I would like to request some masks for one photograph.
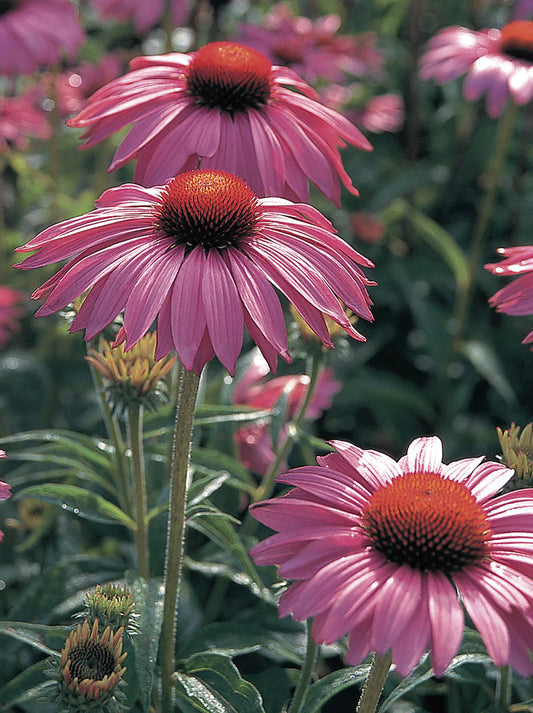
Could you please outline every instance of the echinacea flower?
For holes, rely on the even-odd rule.
[[[363,318],[371,320],[370,301],[366,288],[369,283],[358,265],[369,267],[373,264],[341,239],[323,215],[311,206],[276,198],[259,199],[241,178],[222,171],[202,169],[179,174],[165,186],[146,188],[130,183],[107,191],[98,199],[95,211],[51,226],[18,250],[22,252],[38,251],[17,266],[26,269],[72,258],[60,271],[32,294],[33,299],[47,298],[37,315],[48,315],[64,307],[88,288],[92,287],[71,325],[71,331],[86,329],[86,339],[92,339],[124,309],[124,324],[118,336],[128,350],[134,346],[158,317],[157,361],[175,348],[185,368],[198,373],[215,354],[232,375],[242,345],[244,324],[274,371],[278,354],[290,362],[284,316],[273,286],[283,293],[327,346],[332,346],[324,319],[326,313],[355,339],[365,339],[352,327],[339,300]]]
[[[145,334],[130,350],[126,351],[123,342],[115,347],[105,339],[100,339],[99,350],[89,349],[89,355],[85,357],[104,377],[107,383],[107,390],[111,402],[117,407],[126,407],[134,403],[141,403],[150,410],[155,410],[159,403],[166,401],[168,391],[165,384],[162,380],[169,372],[175,362],[175,358],[165,357],[159,360],[155,359],[157,336],[155,332]]]
[[[501,114],[509,97],[518,105],[526,105],[533,97],[533,21],[516,20],[499,29],[494,28],[477,31],[458,26],[446,28],[430,40],[427,52],[422,56],[420,74],[423,79],[433,78],[438,84],[444,84],[466,73],[467,75],[463,90],[464,97],[470,101],[475,101],[485,94],[488,114],[493,118]]]
[[[313,82],[320,78],[336,82],[343,82],[346,73],[360,77],[379,76],[383,67],[383,55],[376,49],[377,35],[372,32],[356,35],[341,35],[339,31],[341,23],[339,15],[333,14],[323,16],[313,21],[307,17],[294,15],[292,10],[286,3],[276,3],[269,13],[262,18],[261,25],[253,23],[242,23],[237,39],[238,42],[252,47],[267,56],[274,64],[285,65],[290,67],[307,81]]]
[[[86,593],[85,611],[80,616],[86,618],[89,626],[94,626],[94,621],[97,620],[99,633],[102,634],[108,626],[114,631],[121,629],[131,634],[136,633],[138,629],[136,622],[138,616],[135,612],[135,602],[134,595],[128,586],[110,582],[104,585],[97,585],[94,590]]]
[[[310,376],[303,374],[280,376],[264,381],[271,369],[258,350],[253,356],[249,366],[236,384],[232,399],[234,404],[241,404],[259,410],[272,410],[283,394],[287,396],[286,416],[288,420],[294,417],[300,408],[310,381]],[[240,462],[248,469],[262,476],[266,474],[276,457],[268,422],[263,420],[236,430],[234,436],[238,449]],[[331,407],[333,396],[340,390],[341,385],[334,377],[332,370],[325,368],[320,371],[315,391],[306,412],[306,417],[310,420],[317,420],[324,411]],[[286,427],[281,427],[279,435],[279,446],[283,444],[287,437]]]
[[[280,576],[294,581],[280,599],[280,616],[291,614],[299,621],[314,617],[312,633],[316,642],[332,643],[349,632],[346,662],[356,665],[372,650],[382,655],[390,651],[399,674],[406,677],[429,647],[434,673],[442,677],[461,644],[464,626],[464,608],[481,636],[496,666],[510,665],[524,676],[533,672],[529,651],[533,648],[533,489],[521,490],[494,497],[514,473],[499,463],[483,462],[483,457],[459,460],[446,465],[442,463],[442,443],[437,437],[415,439],[398,462],[379,452],[362,449],[345,442],[333,441],[336,452],[317,459],[320,465],[297,468],[277,478],[278,482],[295,486],[286,496],[252,505],[253,517],[278,532],[253,548],[251,554],[258,565],[278,565]]]
[[[209,43],[191,54],[172,53],[168,55],[136,58],[130,62],[132,71],[104,86],[91,97],[85,109],[67,122],[69,126],[84,128],[85,148],[92,146],[129,124],[134,124],[116,152],[109,170],[115,169],[136,158],[135,181],[146,186],[161,184],[177,174],[198,167],[225,170],[243,178],[258,196],[279,196],[293,200],[308,201],[310,180],[329,198],[338,204],[340,199],[339,179],[350,192],[357,193],[343,167],[338,149],[347,142],[368,151],[372,147],[361,132],[344,117],[314,100],[316,93],[290,69],[271,65],[266,57],[253,49],[231,42]],[[293,91],[284,85],[298,89]]]
[[[85,38],[84,33],[78,20],[76,6],[69,0],[3,0],[0,4],[0,74],[11,76],[30,74],[42,67],[50,67],[56,65],[63,54],[72,59]]]
[[[8,343],[13,333],[20,329],[19,319],[25,315],[25,310],[20,306],[25,297],[24,293],[19,290],[8,286],[0,285],[0,349],[4,348]]]
[[[497,432],[502,452],[500,459],[507,466],[514,469],[515,475],[507,487],[515,489],[533,485],[533,423],[530,422],[522,429],[514,423],[507,429],[503,430],[497,426]]]
[[[30,95],[26,94],[18,97],[0,97],[0,154],[6,154],[14,149],[19,150],[26,147],[30,138],[47,139],[51,136],[51,129],[46,115],[43,110],[36,109]]]
[[[58,698],[61,703],[69,705],[69,710],[92,710],[96,713],[117,713],[124,710],[125,696],[121,688],[126,668],[122,665],[127,654],[122,652],[123,640],[123,627],[114,632],[109,625],[101,635],[99,632],[98,621],[96,618],[90,627],[87,620],[71,632],[61,652],[58,675],[59,681],[59,689]]]
[[[515,281],[507,285],[494,294],[489,300],[489,304],[498,311],[510,315],[523,316],[533,314],[533,245],[507,248],[499,248],[497,252],[505,258],[499,263],[486,264],[485,268],[494,274],[502,276],[517,277]],[[533,343],[533,330],[524,339],[522,343]]]
[[[165,9],[165,0],[90,0],[104,20],[111,18],[123,22],[132,21],[135,31],[139,34],[143,34],[162,21]],[[190,7],[188,0],[171,0],[170,11],[170,17],[175,26],[181,26],[186,22]]]

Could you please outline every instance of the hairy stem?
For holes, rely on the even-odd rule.
[[[160,654],[162,685],[162,713],[172,713],[172,685],[171,678],[174,668],[175,641],[177,625],[176,614],[183,564],[187,484],[193,421],[200,378],[192,371],[183,370],[177,409],[171,472],[171,484],[168,525],[165,573],[165,587]]]

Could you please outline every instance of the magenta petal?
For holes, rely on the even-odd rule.
[[[439,438],[435,437],[415,439],[409,446],[405,460],[405,464],[406,472],[415,473],[439,473],[442,466],[442,444]]]
[[[429,615],[431,628],[431,655],[434,672],[438,676],[442,676],[459,648],[462,640],[464,628],[464,619],[463,612],[454,588],[448,578],[441,573],[431,573],[426,576]]]
[[[187,370],[191,369],[206,327],[206,322],[202,299],[202,278],[206,261],[205,251],[199,246],[189,253],[182,263],[174,284],[170,306],[171,326],[174,343],[181,361]]]
[[[234,375],[236,361],[242,347],[243,333],[243,315],[241,303],[238,291],[230,271],[218,251],[211,250],[207,255],[202,282],[202,298],[210,339],[217,356],[230,373]]]

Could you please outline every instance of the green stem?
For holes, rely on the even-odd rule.
[[[104,395],[104,387],[102,378],[99,372],[89,363],[92,378],[99,402],[108,437],[114,448],[114,459],[115,465],[114,469],[115,481],[117,488],[117,493],[120,506],[127,514],[132,515],[133,510],[130,496],[130,492],[125,465],[125,446],[117,416],[113,414],[108,402]],[[87,346],[91,346],[90,342]]]
[[[364,685],[362,693],[357,705],[356,713],[374,713],[376,709],[388,675],[392,659],[391,654],[389,653],[382,655],[375,653],[371,669]]]
[[[145,579],[149,579],[149,555],[147,521],[147,504],[146,481],[143,452],[143,406],[138,403],[133,403],[128,406],[129,441],[131,450],[135,490],[135,516],[136,526],[135,535],[139,575]]]
[[[160,645],[160,654],[162,685],[162,713],[173,713],[171,677],[174,669],[174,659],[176,628],[176,612],[183,565],[186,503],[187,486],[193,421],[200,378],[192,371],[183,370],[177,410],[171,473],[171,486],[168,524],[162,630]]]
[[[511,700],[512,680],[512,673],[509,666],[499,667],[499,675],[496,690],[496,709],[498,713],[509,713]]]
[[[305,418],[305,415],[313,397],[318,381],[322,360],[323,352],[317,350],[311,358],[310,379],[304,398],[295,417],[288,425],[288,432],[286,440],[277,452],[275,460],[267,473],[264,477],[253,498],[253,502],[269,498],[274,489],[275,480],[281,465],[288,457],[292,449],[293,443]]]
[[[307,646],[305,659],[301,670],[300,675],[292,700],[288,709],[288,713],[301,713],[304,709],[309,686],[316,662],[317,656],[318,648],[311,635],[312,622],[308,619],[307,624]]]
[[[496,193],[507,153],[518,108],[516,104],[510,100],[500,120],[495,141],[495,149],[487,173],[485,191],[477,216],[472,235],[468,268],[469,278],[458,292],[455,311],[455,321],[454,350],[459,351],[466,325],[476,274],[482,259],[485,239],[488,225],[493,212]]]

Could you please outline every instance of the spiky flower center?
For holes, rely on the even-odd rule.
[[[362,526],[372,541],[374,547],[385,555],[389,561],[424,571],[452,574],[480,561],[489,554],[487,542],[490,535],[490,528],[483,508],[464,484],[447,479],[435,473],[410,473],[394,479],[391,483],[377,490],[371,497],[362,514]]]
[[[113,651],[98,641],[86,641],[73,648],[70,654],[70,672],[73,679],[76,678],[80,681],[87,679],[96,680],[101,680],[106,676],[110,676],[113,672],[117,664]]]
[[[184,245],[188,250],[200,245],[207,251],[211,249],[223,249],[229,247],[239,247],[242,239],[253,234],[259,218],[258,200],[255,194],[242,179],[227,172],[215,170],[195,170],[178,175],[167,184],[158,210],[156,219],[158,228],[178,245]]]
[[[523,20],[518,20],[505,25],[501,30],[501,36],[502,50],[507,54],[517,59],[528,61],[533,63],[533,21]]]
[[[269,101],[272,82],[271,75],[272,66],[268,58],[256,50],[231,42],[214,42],[206,45],[196,52],[188,67],[187,74],[187,84],[189,93],[201,104],[210,107],[217,107],[231,113],[264,106]]]
[[[17,5],[19,1],[20,0],[0,0],[0,16],[13,10]]]

